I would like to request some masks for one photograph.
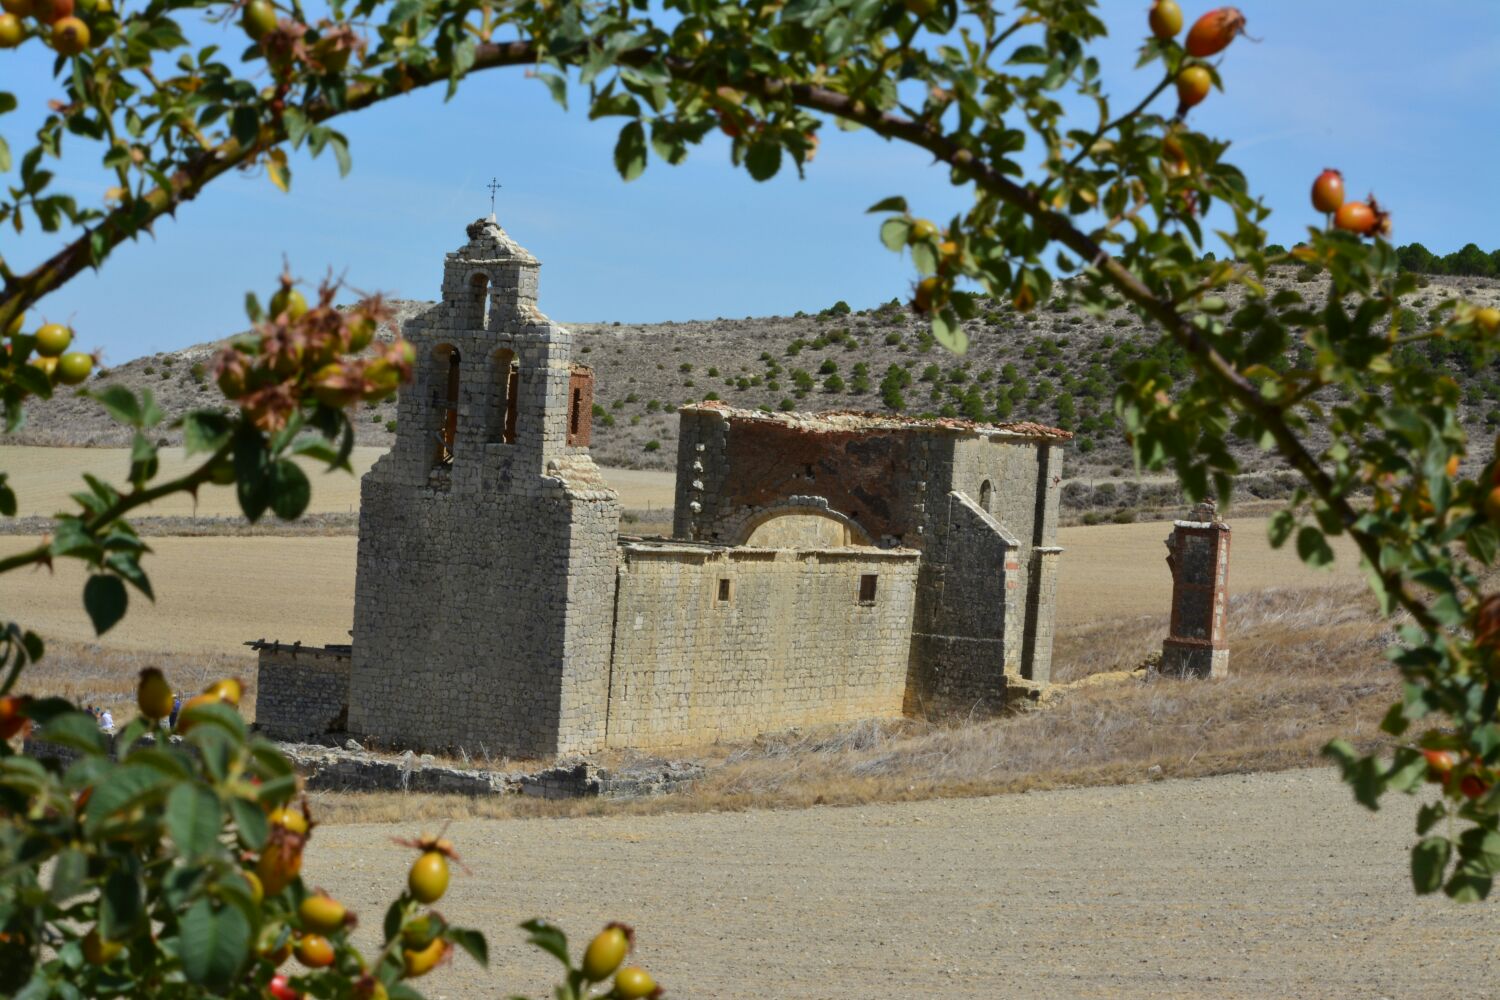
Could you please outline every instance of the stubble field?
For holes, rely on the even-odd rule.
[[[1414,803],[1402,798],[1375,815],[1358,808],[1328,769],[1151,782],[1145,778],[1307,765],[1330,734],[1369,739],[1393,683],[1377,652],[1388,639],[1362,612],[1353,552],[1341,545],[1333,573],[1316,573],[1268,545],[1262,518],[1233,519],[1231,635],[1238,659],[1228,683],[1131,682],[1083,689],[1049,712],[948,729],[901,723],[854,733],[844,749],[813,733],[742,747],[694,802],[627,805],[606,815],[458,820],[448,831],[475,875],[457,875],[442,911],[489,934],[495,961],[487,973],[460,958],[422,984],[432,996],[546,995],[556,965],[523,946],[516,922],[544,915],[583,937],[611,918],[636,924],[643,944],[638,956],[677,997],[829,999],[838,996],[1042,997],[1481,996],[1500,975],[1500,957],[1489,945],[1500,927],[1494,908],[1412,898],[1405,869]],[[117,665],[126,689],[143,656],[165,650],[169,672],[193,685],[251,661],[239,643],[261,637],[317,643],[348,641],[356,539],[343,537],[153,537],[150,567],[160,597],[155,607],[141,599],[98,651],[78,599],[84,578],[76,566],[0,577],[0,607],[59,642],[54,655]],[[1062,529],[1058,663],[1068,677],[1125,669],[1159,640],[1171,585],[1162,543],[1171,526],[1160,522]],[[370,946],[383,904],[399,888],[410,853],[389,840],[480,807],[422,796],[368,802],[332,792],[314,802],[326,822],[311,842],[305,873],[365,915],[359,940]],[[25,513],[55,510],[82,471],[118,454],[5,449]],[[671,503],[669,475],[607,470],[628,508]],[[315,479],[314,510],[336,512],[358,503],[356,478]],[[202,497],[200,517],[233,515],[232,496]],[[1104,786],[978,798],[985,791],[1057,788],[1061,783]],[[0,536],[0,553],[33,540]],[[844,807],[762,809],[827,801]]]
[[[164,537],[148,539],[154,552],[146,563],[158,596],[154,606],[132,590],[130,613],[107,637],[107,645],[131,649],[223,653],[259,637],[316,644],[347,642],[352,620],[356,540],[352,535],[327,537]],[[1058,625],[1064,628],[1132,615],[1155,615],[1167,610],[1171,584],[1163,542],[1171,527],[1163,522],[1061,528],[1062,555],[1058,599]],[[9,616],[52,637],[88,643],[95,638],[80,600],[85,577],[82,566],[61,559],[54,571],[30,570],[0,576],[0,604]],[[1263,519],[1230,519],[1233,532],[1230,584],[1232,593],[1274,587],[1317,586],[1358,577],[1358,567],[1348,546],[1341,547],[1332,573],[1306,569],[1290,551],[1270,549]],[[33,537],[0,537],[0,554],[9,554],[36,542]]]
[[[1399,796],[1380,814],[1358,808],[1330,770],[1305,770],[1016,795],[839,808],[567,819],[462,821],[447,830],[476,875],[456,874],[442,911],[451,921],[478,926],[490,936],[493,967],[485,973],[462,957],[421,984],[435,996],[546,996],[557,964],[524,946],[517,922],[540,915],[583,937],[613,918],[637,927],[640,960],[678,998],[821,1000],[846,997],[1029,998],[1206,997],[1221,998],[1490,997],[1500,976],[1500,910],[1411,896],[1405,854],[1416,802]],[[391,843],[392,825],[324,826],[312,839],[304,870],[365,915],[355,940],[373,945],[382,904],[399,889],[411,852]]]

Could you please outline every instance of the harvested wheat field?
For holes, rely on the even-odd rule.
[[[76,508],[69,495],[85,487],[81,476],[87,472],[118,484],[124,481],[129,465],[129,449],[117,448],[64,448],[0,446],[0,469],[7,473],[17,493],[19,516],[44,515]],[[357,447],[350,458],[355,473],[329,472],[317,462],[298,459],[314,485],[308,513],[345,513],[359,510],[359,479],[387,448]],[[671,472],[607,469],[606,474],[626,508],[655,509],[672,506],[675,477]],[[159,501],[140,510],[139,516],[161,516],[236,517],[240,512],[232,487],[203,487],[195,504],[189,495],[179,494]],[[171,478],[195,467],[180,448],[161,448],[161,478]]]
[[[107,645],[124,648],[182,651],[224,652],[258,637],[310,643],[347,642],[352,622],[356,538],[349,536],[325,537],[162,537],[148,539],[155,553],[146,563],[158,596],[155,606],[132,591],[129,616],[107,636]],[[1058,625],[1064,629],[1124,616],[1161,614],[1167,607],[1171,584],[1163,543],[1171,527],[1163,522],[1060,529],[1062,556],[1057,609]],[[9,615],[50,636],[86,642],[94,637],[80,600],[85,577],[80,566],[61,560],[55,572],[25,571],[0,576],[0,601]],[[1261,519],[1235,519],[1229,582],[1231,594],[1276,586],[1315,586],[1359,577],[1351,547],[1340,545],[1333,573],[1306,569],[1290,550],[1272,551]],[[11,553],[34,543],[33,538],[0,536],[0,553]]]
[[[624,920],[638,929],[637,960],[655,974],[671,997],[796,1000],[840,997],[963,998],[1030,997],[1487,997],[1500,979],[1500,910],[1412,896],[1405,858],[1416,802],[1397,795],[1381,813],[1365,812],[1327,769],[982,798],[804,810],[552,820],[469,820],[447,830],[473,874],[457,873],[441,908],[450,921],[479,927],[489,935],[493,965],[485,972],[461,957],[422,983],[430,996],[548,996],[556,961],[526,947],[515,924],[531,916],[548,917],[584,940],[609,919]],[[416,824],[321,827],[311,841],[303,876],[347,901],[363,918],[356,940],[373,946],[384,906],[402,887],[411,852],[389,838],[416,833]]]

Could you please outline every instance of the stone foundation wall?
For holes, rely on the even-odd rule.
[[[354,667],[350,695],[349,731],[387,746],[493,754],[529,759],[597,748],[603,744],[609,668],[609,641],[619,508],[612,490],[578,495],[557,479],[533,496],[496,491],[487,495],[455,494],[379,481],[379,466],[364,481],[356,590]]]
[[[644,748],[709,743],[787,727],[900,715],[902,711],[919,556],[915,551],[854,548],[811,550],[724,548],[666,543],[628,543],[621,546],[607,736],[609,746]],[[862,577],[875,576],[873,599],[861,600]]]
[[[351,648],[347,646],[305,647],[272,643],[251,644],[258,650],[258,672],[256,702],[256,715],[259,730],[274,739],[292,741],[312,740],[347,729]]]

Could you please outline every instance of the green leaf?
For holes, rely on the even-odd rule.
[[[167,799],[165,818],[167,828],[179,853],[190,859],[209,853],[217,846],[222,823],[222,814],[218,800],[207,788],[195,783],[183,783],[174,788]]]
[[[547,86],[552,97],[563,109],[567,110],[567,80],[560,75],[545,73],[537,73],[536,76]]]
[[[1299,557],[1306,564],[1314,568],[1322,568],[1334,562],[1334,555],[1322,531],[1315,527],[1308,525],[1299,530],[1297,534],[1297,549]]]
[[[1414,889],[1419,894],[1428,894],[1436,891],[1442,886],[1447,866],[1451,856],[1452,844],[1446,837],[1426,837],[1411,849],[1411,870]]]
[[[392,940],[400,933],[405,913],[405,905],[402,897],[398,897],[388,906],[383,922],[384,941],[388,942]]]
[[[937,272],[938,259],[936,251],[929,242],[923,241],[912,244],[911,251],[913,263],[919,273],[923,275],[933,275]]]
[[[224,443],[230,430],[230,421],[224,414],[213,411],[189,411],[181,420],[185,453],[191,455],[215,451]]]
[[[880,237],[883,244],[890,250],[898,253],[906,246],[910,230],[910,223],[905,217],[892,217],[883,222],[880,228]]]
[[[143,893],[139,878],[131,864],[113,871],[105,881],[100,899],[99,914],[100,933],[109,938],[122,938],[145,913]]]
[[[270,504],[270,485],[264,437],[249,422],[242,422],[237,427],[234,438],[234,459],[237,497],[243,512],[250,521],[255,522],[264,512]]]
[[[1270,543],[1273,548],[1280,548],[1291,535],[1295,527],[1295,518],[1290,511],[1282,510],[1276,512],[1270,519],[1268,525],[1268,535]]]
[[[90,577],[84,588],[83,601],[98,636],[102,635],[115,625],[125,614],[128,604],[128,597],[123,582],[115,576],[95,575]]]
[[[890,211],[906,213],[909,209],[906,199],[901,196],[893,196],[882,200],[866,210],[867,214]]]
[[[115,421],[138,428],[142,425],[142,407],[134,393],[121,385],[111,385],[102,390],[88,393],[89,396],[99,402]]]
[[[187,738],[197,746],[196,737],[204,724],[222,729],[238,740],[243,740],[246,734],[246,726],[237,709],[231,704],[221,701],[214,701],[183,709],[179,716],[179,728],[184,721],[194,724]]]
[[[1487,898],[1492,885],[1492,878],[1471,868],[1466,864],[1461,864],[1443,888],[1444,893],[1457,902],[1476,902]]]
[[[352,159],[346,139],[341,135],[336,133],[330,137],[329,144],[333,151],[341,178],[348,175],[352,168]]]
[[[117,813],[152,797],[173,779],[167,774],[153,767],[137,765],[133,761],[113,770],[108,781],[96,787],[85,808],[84,831],[91,838]]]
[[[746,167],[751,177],[758,182],[763,182],[774,177],[780,168],[782,157],[782,147],[777,143],[769,141],[757,141],[750,144],[746,157]]]
[[[93,755],[103,755],[107,748],[107,740],[93,716],[87,713],[74,710],[55,717],[39,728],[35,738],[42,741],[72,748]]]
[[[84,884],[88,876],[88,857],[83,851],[70,847],[59,854],[54,864],[51,881],[50,896],[54,903],[62,904],[84,891]]]
[[[647,157],[647,143],[644,129],[639,121],[631,121],[621,129],[614,151],[614,160],[617,170],[625,181],[632,181],[641,175],[646,167]]]
[[[249,951],[251,927],[243,913],[235,906],[225,906],[216,910],[209,899],[201,898],[184,914],[180,924],[179,947],[183,973],[191,981],[216,992],[224,992],[233,982]]]
[[[962,325],[949,309],[944,309],[932,315],[931,328],[934,338],[956,355],[966,354],[968,343],[968,337]]]
[[[529,933],[528,943],[554,956],[566,967],[571,969],[567,940],[565,933],[545,920],[533,919],[520,924],[521,928]]]
[[[310,501],[310,484],[305,474],[294,462],[283,459],[275,463],[271,471],[271,510],[282,520],[295,520],[305,511]]]
[[[448,927],[443,936],[448,940],[462,948],[480,965],[484,967],[488,967],[488,952],[486,939],[481,932],[473,929],[466,928]]]
[[[154,592],[148,576],[140,566],[137,556],[133,552],[117,551],[109,554],[105,559],[105,565],[134,586],[154,602]]]
[[[259,803],[237,798],[230,800],[229,807],[236,826],[237,837],[242,846],[250,850],[259,850],[264,844],[269,834],[269,822],[265,812]]]

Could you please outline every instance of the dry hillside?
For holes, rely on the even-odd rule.
[[[968,325],[971,349],[958,358],[932,342],[922,322],[898,303],[852,312],[840,302],[819,314],[636,325],[575,323],[576,359],[593,365],[597,379],[594,453],[602,465],[667,469],[675,464],[676,407],[691,400],[720,399],[749,408],[886,410],[896,403],[908,414],[940,414],[990,420],[1040,420],[1076,431],[1066,467],[1074,474],[1106,476],[1130,465],[1128,453],[1112,421],[1111,397],[1125,363],[1153,354],[1180,374],[1187,370],[1181,354],[1165,348],[1139,318],[1122,308],[1100,320],[1058,302],[1025,315],[996,306]],[[101,374],[101,380],[151,388],[169,414],[219,401],[212,379],[213,342],[175,352],[138,358]],[[125,434],[94,404],[71,396],[31,406],[27,424],[14,443],[103,446],[127,444]],[[1474,432],[1500,422],[1500,371],[1472,369],[1460,355],[1414,354],[1404,362],[1445,365],[1465,385],[1465,421]],[[1420,313],[1453,294],[1500,303],[1500,280],[1434,277],[1410,299],[1410,326],[1420,325]],[[360,445],[389,446],[397,408],[393,400],[355,415]],[[1272,277],[1272,286],[1295,286],[1313,298],[1322,295],[1323,279],[1287,267]],[[1243,457],[1249,471],[1273,472],[1273,460],[1246,446]],[[398,301],[398,324],[427,304]]]

